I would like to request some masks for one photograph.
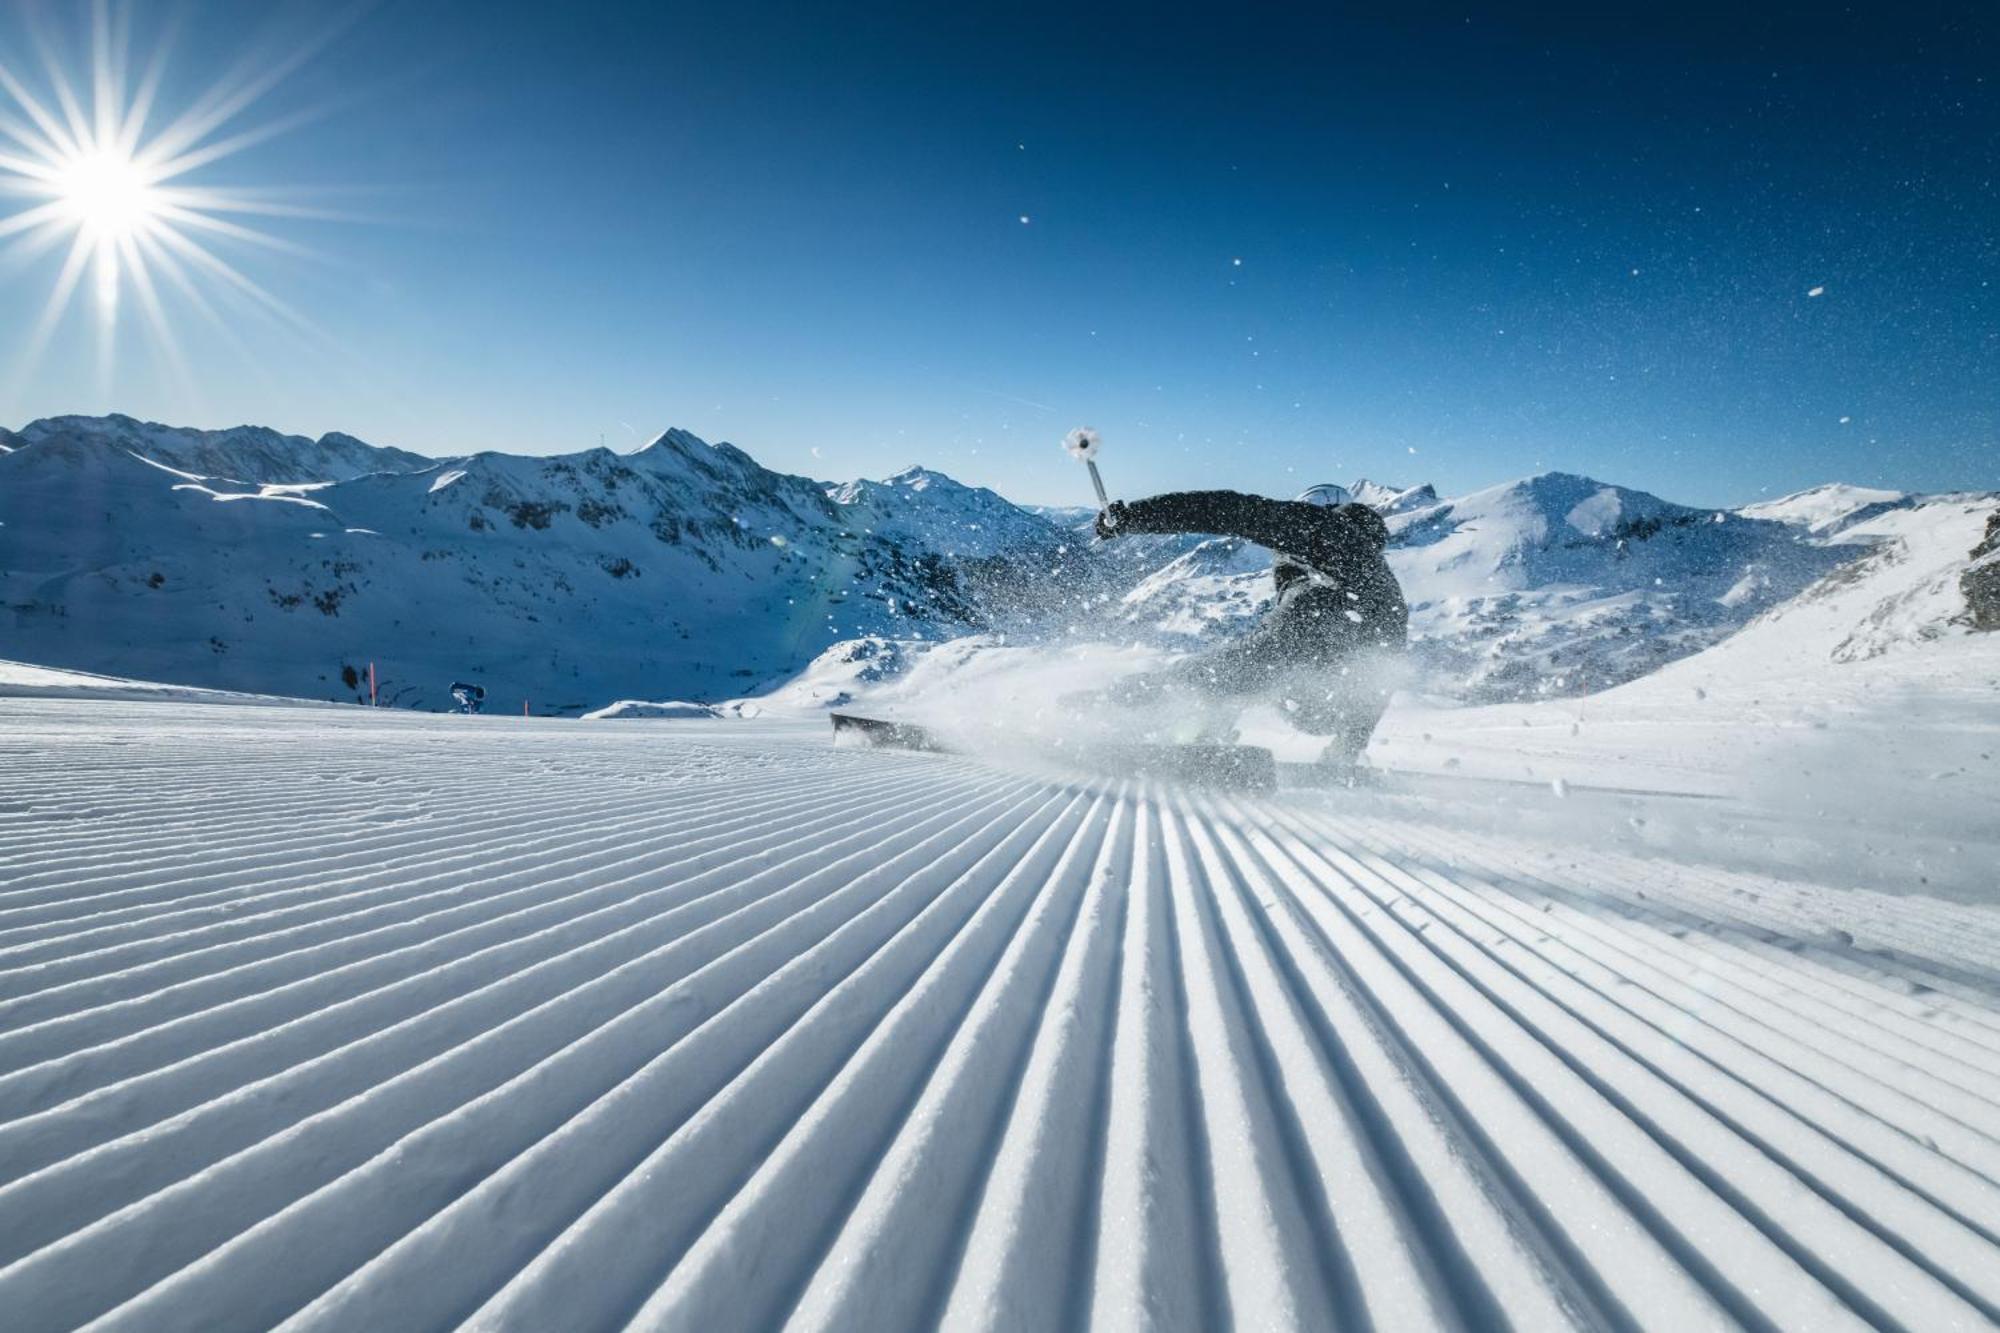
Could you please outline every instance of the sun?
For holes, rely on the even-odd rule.
[[[49,33],[37,31],[43,79],[9,60],[10,52],[0,49],[0,278],[26,271],[25,261],[44,255],[61,255],[47,300],[7,378],[26,382],[88,274],[95,289],[100,378],[107,383],[121,310],[129,293],[172,369],[181,361],[169,311],[193,314],[239,344],[243,312],[287,326],[293,334],[315,335],[309,321],[223,257],[227,245],[313,257],[314,252],[245,219],[341,218],[280,189],[215,186],[200,180],[213,165],[310,118],[303,112],[246,125],[246,112],[303,63],[332,33],[248,54],[176,115],[163,115],[164,44],[135,70],[131,52],[132,7],[99,0],[91,6],[86,58],[72,68]],[[6,196],[27,202],[8,213]]]
[[[100,149],[74,156],[60,165],[51,183],[63,215],[96,238],[116,240],[144,230],[159,215],[163,202],[149,173],[129,154],[115,148]]]

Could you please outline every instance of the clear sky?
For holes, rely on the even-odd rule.
[[[2000,5],[1567,5],[1535,17],[1528,6],[1204,6],[711,4],[571,5],[405,0],[353,9],[196,1],[131,12],[129,84],[166,50],[148,134],[216,88],[276,79],[205,140],[236,150],[184,173],[188,202],[280,203],[289,212],[222,214],[282,242],[279,248],[193,225],[181,229],[289,314],[181,252],[186,292],[156,271],[164,339],[126,271],[108,359],[89,275],[36,348],[38,321],[70,250],[58,227],[16,233],[0,262],[0,422],[107,409],[204,427],[254,421],[309,435],[335,429],[428,453],[632,448],[670,424],[741,445],[770,466],[836,479],[924,463],[1029,502],[1081,502],[1089,492],[1056,443],[1072,424],[1099,426],[1114,493],[1221,484],[1274,493],[1359,475],[1456,491],[1557,467],[1700,503],[1738,503],[1830,479],[1925,489],[2000,485]],[[36,29],[71,80],[89,82],[89,8],[0,0],[0,63],[45,107],[56,106]],[[36,201],[0,195],[0,215]]]

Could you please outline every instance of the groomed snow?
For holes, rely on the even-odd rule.
[[[310,701],[286,700],[272,696],[201,688],[125,678],[0,660],[0,698],[122,699],[214,703],[247,703],[304,708],[332,707]]]
[[[715,706],[702,703],[682,701],[662,701],[620,700],[604,707],[582,714],[584,720],[651,719],[687,719],[714,718],[721,715]]]
[[[997,1326],[1695,1328],[1990,1327],[2000,1294],[2000,908],[1732,872],[1655,849],[1632,853],[1464,817],[1491,798],[1304,791],[1256,802],[1031,778],[964,759],[832,749],[819,721],[657,721],[643,725],[164,702],[0,700],[0,1306],[9,1330],[503,1327],[527,1329]]]

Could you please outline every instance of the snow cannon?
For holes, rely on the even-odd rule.
[[[1100,507],[1108,507],[1110,502],[1096,465],[1095,459],[1101,448],[1101,435],[1096,429],[1088,427],[1078,427],[1069,432],[1063,439],[1063,448],[1084,464],[1088,470]]]

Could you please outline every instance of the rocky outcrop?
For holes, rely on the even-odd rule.
[[[1970,623],[1975,630],[1988,631],[2000,630],[2000,511],[1988,517],[1983,539],[1970,553],[1973,562],[1960,577],[1960,587],[1966,599]]]

